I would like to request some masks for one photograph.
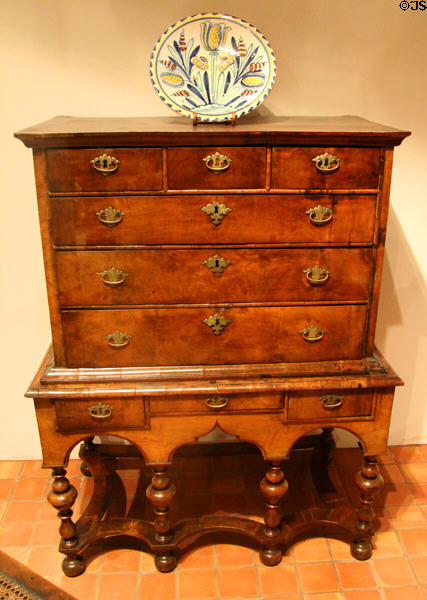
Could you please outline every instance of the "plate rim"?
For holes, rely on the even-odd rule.
[[[173,30],[198,17],[224,18],[235,22],[255,32],[263,41],[271,56],[271,65],[272,65],[270,82],[264,91],[261,98],[253,105],[235,112],[237,119],[251,112],[263,103],[273,87],[275,81],[277,69],[275,53],[270,43],[264,34],[256,27],[242,18],[223,13],[203,12],[187,16],[180,19],[166,29],[158,38],[150,55],[149,74],[154,89],[164,104],[176,113],[189,118],[193,118],[193,112],[172,104],[168,102],[169,98],[164,98],[166,95],[158,86],[155,80],[153,67],[156,53],[160,43],[166,36],[171,34]],[[229,114],[223,115],[201,115],[197,114],[197,122],[227,122],[232,120],[233,116],[233,110]]]

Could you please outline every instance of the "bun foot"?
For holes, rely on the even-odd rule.
[[[280,563],[282,559],[282,550],[275,548],[264,548],[260,550],[260,558],[263,564],[267,566],[274,566]]]
[[[74,556],[66,556],[62,563],[62,567],[64,574],[70,577],[75,577],[79,575],[84,572],[86,566],[81,556],[76,555]]]
[[[155,556],[155,564],[158,570],[164,573],[174,570],[177,564],[177,559],[175,555],[170,552],[164,553],[157,553]]]
[[[369,559],[372,555],[372,550],[373,550],[371,542],[368,540],[357,540],[351,543],[351,554],[355,559],[360,560],[365,560]]]

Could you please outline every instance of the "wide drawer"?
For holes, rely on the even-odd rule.
[[[283,406],[283,393],[273,393],[223,394],[188,395],[186,396],[158,396],[149,398],[149,410],[151,415],[164,414],[199,413],[250,411],[280,410]]]
[[[379,166],[379,148],[351,148],[299,147],[295,148],[289,147],[273,148],[272,167],[272,189],[279,189],[325,190],[340,189],[374,189],[378,188]],[[339,159],[339,166],[334,172],[320,172],[313,159],[327,153]]]
[[[116,191],[159,190],[163,188],[162,177],[162,151],[158,148],[109,148],[105,149],[95,148],[93,149],[52,149],[47,152],[47,161],[49,186],[50,192],[110,191]],[[95,166],[99,169],[115,169],[104,173],[97,170]],[[117,159],[119,163],[114,163],[109,159]],[[99,159],[94,165],[91,161],[95,161]]]
[[[331,243],[342,244],[364,244],[373,243],[376,201],[376,195],[301,195],[250,194],[246,195],[201,195],[126,197],[95,197],[51,198],[53,238],[56,245],[65,246],[180,244],[231,244],[278,243],[323,245]],[[320,206],[331,210],[331,218],[326,223],[315,225],[307,212]]]
[[[329,390],[313,392],[293,392],[289,393],[287,412],[287,419],[290,421],[307,421],[337,419],[352,417],[368,417],[372,415],[373,409],[373,390],[362,389],[357,391],[353,390]]]
[[[60,303],[65,306],[236,302],[273,302],[366,301],[368,297],[372,256],[372,248],[245,249],[222,248],[198,250],[110,250],[88,251],[57,251],[56,260]]]
[[[329,306],[280,307],[237,307],[228,309],[202,308],[64,310],[62,314],[67,367],[86,367],[227,364],[359,359],[362,355],[366,315],[366,305]],[[322,337],[319,341],[306,341],[303,336]]]
[[[147,422],[143,398],[135,398],[129,399],[124,398],[120,399],[108,398],[100,400],[55,400],[55,407],[57,426],[59,431],[73,430],[92,431],[107,429],[117,429],[146,428]]]
[[[186,190],[197,189],[266,189],[266,147],[179,147],[168,149],[167,167],[168,171],[168,188],[175,190],[181,189]]]

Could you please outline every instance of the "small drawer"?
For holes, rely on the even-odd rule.
[[[49,186],[50,192],[110,191],[133,191],[162,190],[162,152],[160,148],[109,148],[103,149],[95,148],[93,149],[56,149],[48,151],[47,156]]]
[[[121,399],[107,399],[98,400],[94,399],[88,400],[55,400],[55,407],[58,431],[90,431],[124,429],[132,429],[136,428],[143,429],[147,429],[147,422],[143,398]]]
[[[173,190],[212,189],[266,189],[266,147],[208,147],[194,148],[179,147],[168,149],[168,187]]]
[[[268,393],[262,394],[256,393],[250,394],[214,394],[179,396],[171,396],[151,397],[149,400],[149,411],[151,415],[162,414],[201,413],[205,413],[247,411],[263,411],[280,410],[283,406],[283,393]]]
[[[281,195],[277,194],[205,195],[188,194],[179,196],[101,197],[57,197],[51,199],[52,225],[54,243],[59,246],[129,245],[146,244],[216,244],[235,243],[240,244],[279,243],[320,245],[337,244],[364,244],[373,243],[376,205],[376,195]],[[330,210],[331,218],[326,222],[315,225],[317,214],[322,208]]]
[[[373,148],[349,148],[301,147],[295,148],[281,147],[273,149],[272,168],[272,189],[279,189],[325,190],[342,189],[377,189],[379,173],[379,149]]]
[[[317,392],[292,392],[289,394],[287,410],[287,420],[300,422],[321,421],[347,418],[362,417],[371,417],[373,409],[373,394],[372,390],[359,390],[355,391],[351,390],[325,391],[320,390]]]

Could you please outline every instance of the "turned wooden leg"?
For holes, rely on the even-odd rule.
[[[93,453],[97,447],[93,443],[94,436],[90,437],[85,439],[83,443],[81,444],[79,452],[79,456],[82,461],[80,466],[80,470],[83,475],[87,477],[93,477],[89,467],[87,463],[84,459],[85,455]]]
[[[169,505],[176,492],[176,488],[172,483],[166,472],[167,466],[155,466],[153,470],[152,480],[146,491],[146,498],[153,503],[155,514],[155,519],[154,524],[156,541],[161,544],[166,544],[170,542],[173,536],[170,521],[168,517]],[[176,567],[177,559],[175,555],[170,551],[156,552],[155,561],[157,569],[162,572],[167,572],[171,571]]]
[[[311,455],[311,471],[313,482],[319,494],[335,493],[335,489],[330,479],[328,465],[332,459],[332,453],[335,446],[335,441],[332,433],[334,428],[323,428],[322,434],[320,436],[319,442],[314,448]]]
[[[48,501],[58,512],[58,516],[61,520],[59,531],[61,538],[61,544],[64,549],[68,550],[77,545],[78,541],[76,533],[76,527],[72,519],[73,512],[71,509],[77,497],[77,491],[75,487],[70,484],[69,480],[65,477],[66,471],[63,467],[53,468],[53,473],[54,479],[52,483],[52,487],[48,495]],[[70,553],[63,561],[62,566],[64,573],[70,577],[78,575],[83,572],[85,568],[85,564],[82,558],[76,554]]]
[[[281,461],[270,461],[265,478],[263,478],[260,484],[261,491],[267,500],[264,518],[265,525],[264,530],[265,535],[272,540],[280,535],[280,530],[281,516],[280,501],[285,494],[288,488],[288,484],[281,469]],[[281,550],[273,545],[268,545],[261,549],[260,554],[261,561],[266,565],[273,566],[279,563],[282,558],[282,554]]]
[[[358,471],[355,477],[355,482],[361,493],[360,499],[361,505],[358,511],[357,535],[351,546],[351,552],[353,557],[359,560],[365,560],[371,557],[372,553],[372,545],[371,540],[373,533],[372,521],[374,517],[374,511],[372,505],[376,496],[381,489],[384,482],[377,465],[376,457],[372,456],[366,456],[364,465],[360,471]]]

